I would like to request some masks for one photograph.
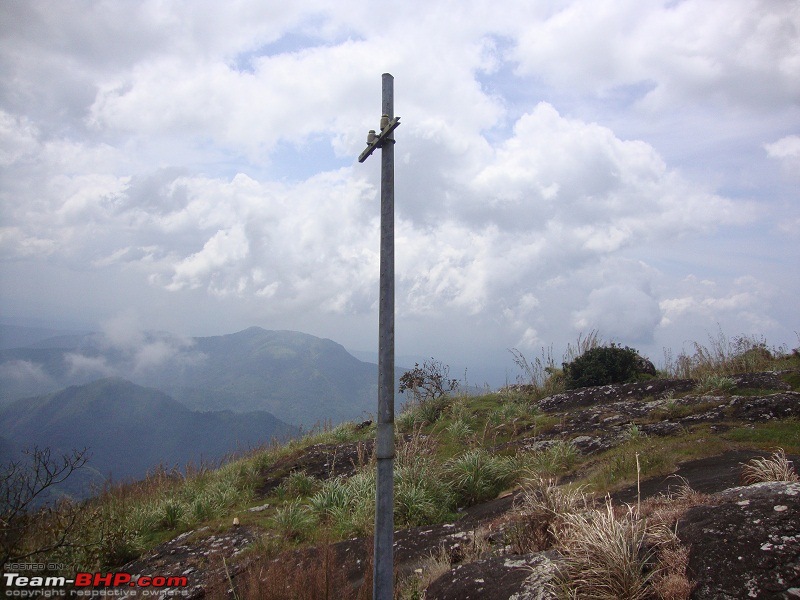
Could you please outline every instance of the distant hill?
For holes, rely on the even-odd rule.
[[[376,410],[377,386],[377,366],[365,363],[350,355],[339,343],[292,331],[271,331],[253,327],[235,334],[195,339],[194,351],[205,356],[201,361],[185,363],[180,370],[160,374],[150,384],[169,391],[174,397],[188,406],[205,409],[232,408],[239,410],[265,409],[290,422],[308,427],[320,423],[365,418],[365,413]]]
[[[139,334],[127,340],[112,339],[100,334],[31,340],[28,347],[0,350],[0,401],[7,403],[21,398],[53,393],[68,386],[83,385],[102,377],[115,376],[165,392],[188,407],[199,410],[231,410],[238,412],[265,410],[290,423],[310,428],[318,424],[365,418],[377,408],[377,366],[357,359],[336,342],[293,331],[273,331],[253,327],[234,334],[210,337],[182,338],[166,333]],[[397,369],[398,379],[403,370]]]
[[[77,340],[87,334],[58,329],[33,327],[5,324],[0,324],[0,349],[5,349],[35,347],[46,340],[52,341],[61,338],[61,341],[54,344],[48,344],[44,347],[58,347],[66,345],[73,347]]]
[[[189,462],[198,465],[203,461],[215,461],[235,451],[241,451],[266,444],[275,439],[284,440],[299,433],[298,429],[263,411],[236,413],[229,411],[205,412],[193,411],[159,390],[143,387],[120,378],[105,378],[86,385],[69,387],[54,394],[15,402],[0,412],[0,429],[4,432],[7,454],[9,445],[19,452],[22,448],[50,447],[55,454],[88,447],[91,456],[89,466],[95,482],[100,482],[109,476],[116,480],[141,477],[157,465],[185,467]],[[87,485],[78,481],[79,488]]]

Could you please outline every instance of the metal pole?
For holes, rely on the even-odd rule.
[[[394,141],[393,132],[399,125],[399,117],[394,117],[393,94],[393,76],[385,72],[382,76],[382,113],[379,134],[370,129],[367,139],[367,146],[357,159],[361,164],[378,148],[382,149],[381,168],[381,215],[380,256],[378,407],[376,450],[377,468],[373,570],[373,600],[393,600],[393,506],[394,502],[393,475],[394,445],[394,229]]]
[[[381,208],[379,324],[379,346],[378,407],[376,451],[377,463],[376,506],[374,541],[373,600],[393,600],[393,495],[394,427],[394,216],[394,145],[393,132],[389,130],[381,145]],[[382,76],[382,128],[394,119],[393,92],[393,76],[385,72]]]

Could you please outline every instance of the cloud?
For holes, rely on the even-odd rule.
[[[800,14],[792,1],[745,0],[713,5],[697,0],[669,3],[645,3],[629,1],[602,0],[595,2],[569,2],[525,24],[513,53],[520,73],[542,75],[555,86],[602,96],[621,88],[640,89],[638,101],[651,110],[667,110],[677,102],[693,101],[715,105],[734,104],[764,110],[800,99],[800,83],[796,74],[800,69],[800,53],[796,43]]]
[[[439,144],[442,161],[436,171],[413,157],[425,144],[427,134],[411,128],[404,141],[412,158],[405,167],[404,179],[429,182],[431,188],[422,204],[398,190],[397,245],[398,313],[435,318],[443,314],[474,315],[505,311],[513,298],[532,294],[530,282],[577,272],[609,255],[648,243],[747,221],[753,216],[748,206],[692,187],[645,142],[620,140],[609,128],[562,116],[551,104],[541,103],[517,120],[509,137],[489,152],[487,141],[455,147]],[[221,298],[268,297],[271,314],[312,310],[330,314],[367,314],[375,308],[378,265],[377,190],[365,174],[352,167],[321,173],[297,182],[260,181],[241,173],[229,179],[184,174],[182,169],[165,169],[133,177],[114,176],[114,163],[99,161],[97,170],[65,184],[77,192],[49,196],[48,211],[37,214],[28,206],[16,226],[21,230],[57,216],[51,228],[31,227],[31,233],[53,232],[45,251],[52,256],[63,247],[68,258],[90,262],[97,268],[123,267],[141,273],[153,285],[175,293],[198,289]],[[638,339],[648,338],[611,318],[597,320],[604,301],[602,287],[582,290],[591,296],[589,307],[574,307],[576,323],[597,322]],[[528,325],[512,319],[518,335],[531,341]],[[464,172],[464,163],[475,167],[470,175]]]
[[[20,382],[49,383],[51,380],[49,376],[44,370],[41,364],[26,360],[18,359],[13,359],[0,364],[0,379],[7,380],[12,380]]]
[[[89,356],[76,352],[69,352],[64,355],[64,359],[68,367],[70,376],[88,374],[94,377],[107,377],[115,374],[116,370],[108,364],[106,357],[102,356]]]
[[[778,296],[778,292],[770,285],[752,276],[737,277],[731,284],[726,285],[713,281],[700,281],[695,277],[688,277],[682,282],[683,294],[662,299],[659,304],[663,314],[661,326],[666,327],[677,323],[698,322],[709,323],[715,321],[725,325],[725,329],[746,333],[756,333],[774,329],[778,325],[774,318],[769,316],[772,304]]]
[[[184,259],[174,267],[175,274],[167,288],[171,291],[181,290],[184,286],[199,287],[203,279],[208,278],[212,273],[220,271],[226,264],[238,262],[247,257],[249,253],[249,244],[242,228],[236,227],[230,229],[217,231],[204,245],[202,250]]]
[[[78,351],[66,354],[65,358],[69,364],[71,373],[96,373],[103,376],[116,375],[139,374],[171,365],[177,367],[188,364],[196,364],[205,360],[205,355],[194,348],[195,344],[193,339],[169,333],[146,331],[141,328],[139,316],[134,311],[125,311],[107,320],[102,325],[102,331],[89,337]]]
[[[651,294],[635,285],[627,284],[616,284],[592,290],[589,294],[587,306],[574,314],[573,326],[576,330],[585,332],[596,330],[635,343],[652,343],[655,329],[661,319],[661,312],[658,302]]]
[[[790,135],[781,138],[775,142],[764,144],[764,147],[769,157],[779,162],[787,173],[797,178],[798,169],[800,169],[800,135]]]

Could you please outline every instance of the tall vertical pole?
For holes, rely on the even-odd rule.
[[[382,113],[379,134],[370,129],[367,139],[367,148],[363,150],[358,159],[362,164],[377,148],[381,148],[381,188],[379,330],[378,415],[376,447],[377,473],[374,545],[373,600],[392,600],[394,568],[393,551],[393,507],[394,503],[393,474],[394,446],[394,229],[394,141],[393,131],[399,126],[399,117],[394,117],[393,88],[393,76],[385,72],[382,76]]]
[[[393,512],[394,410],[394,226],[394,136],[390,129],[385,137],[381,146],[381,207],[379,321],[379,357],[377,438],[376,442],[377,470],[376,503],[374,542],[373,600],[393,600],[393,531],[394,527]],[[382,76],[382,128],[385,119],[389,123],[394,119],[393,76],[385,72]]]

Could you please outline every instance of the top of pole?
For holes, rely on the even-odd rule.
[[[393,76],[389,73],[382,73],[382,114],[387,115],[391,120],[394,116],[394,111]]]
[[[399,125],[399,117],[394,117],[393,86],[393,76],[387,72],[382,75],[382,115],[387,116],[387,123],[376,136],[373,130],[367,140],[367,148],[358,156],[358,160],[361,164],[373,153],[376,148],[381,148],[386,143],[394,143],[393,132]]]

